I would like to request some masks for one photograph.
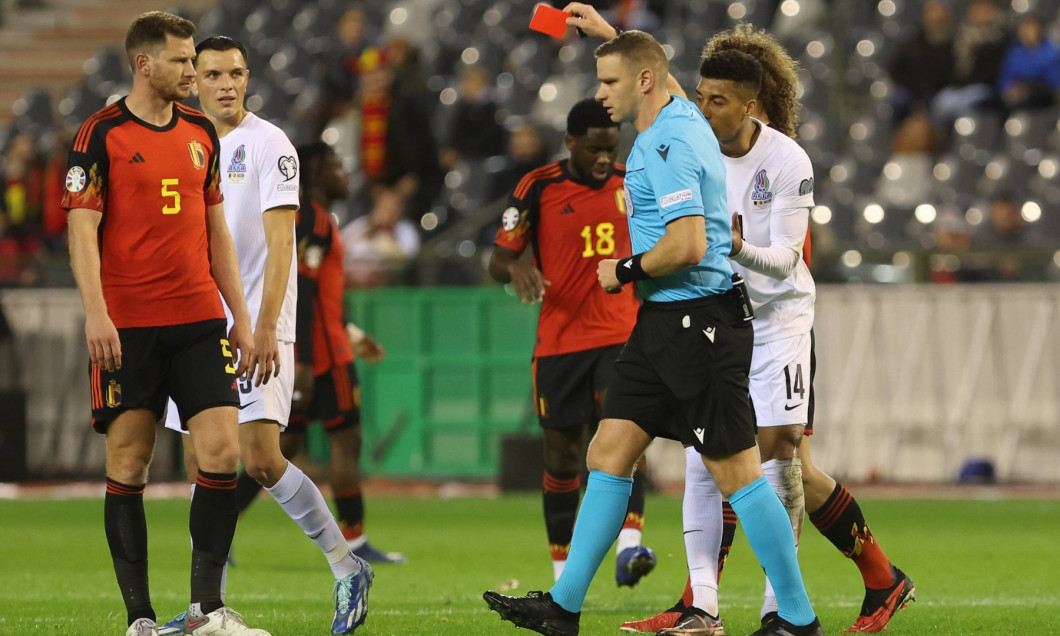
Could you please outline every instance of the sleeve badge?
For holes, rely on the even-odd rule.
[[[504,212],[502,216],[502,226],[504,230],[510,232],[515,230],[519,225],[521,218],[520,212],[514,207],[509,207]]]

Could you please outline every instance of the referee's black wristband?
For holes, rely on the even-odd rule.
[[[645,280],[651,278],[643,269],[641,265],[642,253],[619,260],[616,266],[616,277],[622,285],[637,280]]]

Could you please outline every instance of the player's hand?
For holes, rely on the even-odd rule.
[[[292,399],[292,411],[302,413],[307,412],[312,403],[314,392],[314,384],[315,380],[312,366],[307,364],[297,364],[295,370],[294,385]]]
[[[743,240],[742,233],[742,222],[738,212],[732,214],[731,230],[732,228],[732,246],[729,256],[733,256],[739,253],[742,249]]]
[[[252,377],[257,370],[258,362],[258,357],[253,335],[248,321],[237,321],[232,327],[229,333],[229,343],[233,354],[238,356],[235,376],[242,377],[244,373],[248,373],[248,377]]]
[[[604,290],[608,293],[619,293],[622,286],[616,275],[617,259],[603,259],[598,264],[597,274],[599,283]]]
[[[279,375],[280,365],[279,349],[275,328],[259,327],[254,333],[254,342],[258,357],[258,365],[257,372],[254,378],[254,386],[268,383],[271,378]]]
[[[356,342],[350,341],[355,355],[359,358],[370,364],[376,364],[382,361],[386,357],[386,352],[385,348],[370,336],[365,334]]]
[[[618,36],[617,32],[598,12],[593,6],[579,2],[570,2],[562,10],[573,15],[565,21],[568,25],[578,28],[586,35],[609,40]]]
[[[85,333],[91,362],[111,372],[121,368],[122,353],[120,340],[116,328],[106,312],[86,315]]]
[[[545,294],[545,288],[551,284],[536,267],[526,261],[517,261],[508,266],[508,270],[511,276],[512,284],[520,301],[531,304],[542,301]]]

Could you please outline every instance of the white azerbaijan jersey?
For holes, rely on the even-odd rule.
[[[730,211],[742,215],[743,240],[752,246],[733,259],[733,269],[745,279],[756,316],[754,323],[755,345],[810,332],[814,318],[815,285],[802,254],[808,227],[809,208],[813,206],[813,178],[811,162],[803,149],[792,138],[753,119],[761,130],[755,145],[746,155],[736,158],[724,157],[726,169],[727,198]],[[786,278],[776,271],[786,271],[793,266]],[[754,259],[744,252],[755,252]]]
[[[223,195],[226,221],[234,242],[252,327],[256,326],[262,302],[265,268],[268,250],[265,237],[263,213],[272,208],[299,205],[299,182],[297,154],[293,146],[280,128],[248,112],[240,125],[220,139],[221,188]],[[294,342],[297,292],[297,276],[296,249],[292,245],[292,259],[286,292],[277,323],[277,340]],[[231,326],[233,317],[225,305],[226,315]]]

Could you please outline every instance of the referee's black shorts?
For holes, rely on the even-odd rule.
[[[630,419],[651,436],[676,440],[693,446],[704,455],[730,455],[755,446],[756,429],[748,379],[753,347],[753,329],[750,322],[745,322],[731,292],[724,295],[666,303],[645,302],[640,309],[633,332],[615,364],[615,379],[606,396],[603,418]]]

